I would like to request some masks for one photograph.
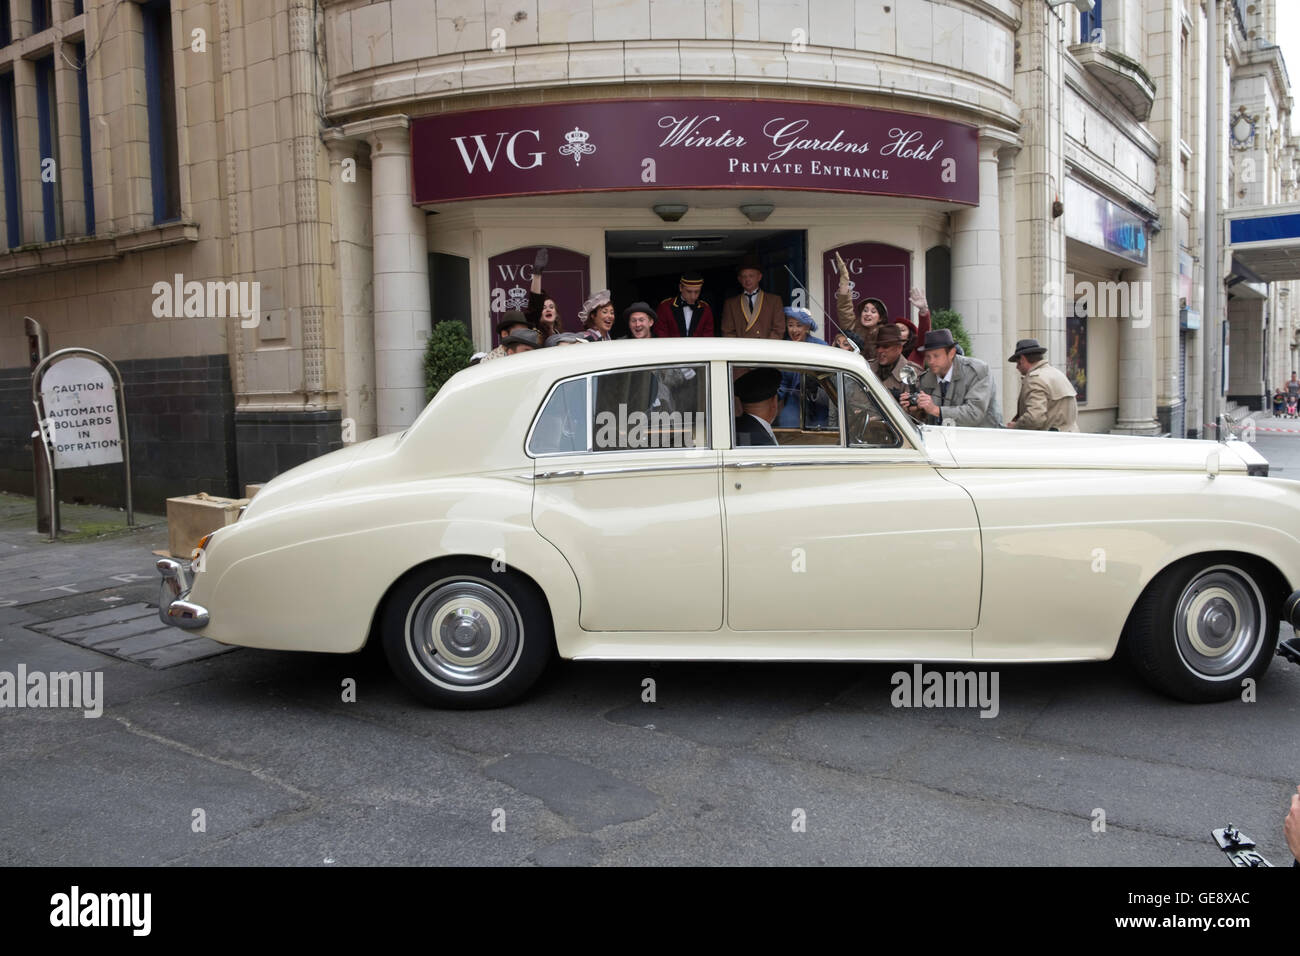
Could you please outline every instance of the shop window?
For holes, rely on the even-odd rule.
[[[428,257],[428,267],[431,313],[431,325],[435,326],[441,321],[454,320],[463,324],[469,337],[473,338],[473,330],[470,318],[470,283],[469,260],[463,257],[439,253],[430,253]]]
[[[3,166],[3,185],[8,247],[13,248],[22,244],[21,216],[22,212],[20,203],[16,125],[15,90],[13,73],[0,74],[0,160]]]
[[[83,192],[85,211],[85,235],[95,235],[95,221],[93,175],[88,103],[86,49],[83,41],[74,45],[75,58],[80,67],[76,72],[81,147]]]
[[[143,33],[153,211],[155,224],[180,219],[179,157],[178,152],[170,0],[152,0],[141,6]]]
[[[925,253],[926,271],[926,295],[929,306],[932,311],[951,309],[951,249],[945,245],[930,247]]]
[[[53,55],[34,62],[35,71],[41,191],[44,234],[45,241],[53,241],[63,236],[63,226],[61,192],[58,174],[60,170],[58,150],[58,120]]]

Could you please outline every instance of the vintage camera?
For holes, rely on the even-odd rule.
[[[904,391],[910,393],[908,403],[902,407],[906,410],[911,410],[918,407],[916,402],[917,388],[920,376],[912,365],[904,365],[896,375],[903,384],[903,388],[891,389],[894,398],[902,405],[901,396]]]

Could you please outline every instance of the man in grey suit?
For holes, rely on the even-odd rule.
[[[957,353],[957,344],[948,328],[927,331],[922,348],[927,369],[920,378],[913,416],[924,424],[953,424],[963,426],[1002,428],[1002,414],[987,363]],[[911,395],[904,393],[900,400],[906,408]]]

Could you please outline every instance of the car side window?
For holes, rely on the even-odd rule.
[[[534,425],[527,450],[532,456],[586,451],[587,446],[586,418],[588,380],[584,377],[561,383],[553,392]]]
[[[708,447],[707,406],[708,366],[694,365],[652,367],[599,374],[593,377],[593,398],[591,414],[592,451],[617,451]]]
[[[847,372],[843,377],[848,447],[897,448],[903,444],[902,436],[884,413],[864,383]]]
[[[732,366],[734,421],[733,447],[756,445],[806,446],[843,446],[838,417],[838,372],[818,367]]]

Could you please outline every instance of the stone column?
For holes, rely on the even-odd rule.
[[[1008,146],[999,150],[999,222],[1001,234],[1002,280],[1002,349],[1000,356],[1002,389],[1000,394],[1004,416],[1008,419],[1014,415],[1014,407],[1009,411],[1007,405],[1018,395],[1019,377],[1014,365],[1003,360],[1014,351],[1020,325],[1018,310],[1020,299],[1018,294],[1017,227],[1015,191],[1016,157],[1020,150],[1019,146]]]
[[[981,131],[979,153],[979,206],[954,213],[952,247],[952,306],[961,316],[972,343],[974,356],[988,363],[995,381],[1000,402],[1005,398],[998,362],[1002,356],[1003,294],[1001,218],[1002,212],[999,201],[999,151],[1008,143],[1009,135],[996,130],[985,129]]]
[[[330,194],[332,202],[335,293],[340,327],[342,381],[340,389],[343,422],[353,422],[350,436],[345,423],[344,441],[361,441],[378,436],[374,397],[375,383],[373,295],[372,200],[372,182],[366,140],[345,137],[339,129],[325,131],[324,137],[330,156]]]
[[[367,136],[371,149],[372,206],[373,214],[375,392],[377,428],[380,435],[402,430],[411,424],[425,405],[423,355],[431,325],[426,228],[426,214],[412,204],[409,121],[403,116],[372,122]]]
[[[1159,435],[1161,430],[1156,417],[1156,345],[1154,315],[1154,294],[1148,267],[1139,267],[1123,271],[1121,281],[1128,293],[1128,309],[1121,308],[1116,318],[1118,333],[1119,374],[1118,381],[1119,407],[1114,433],[1137,435]]]

